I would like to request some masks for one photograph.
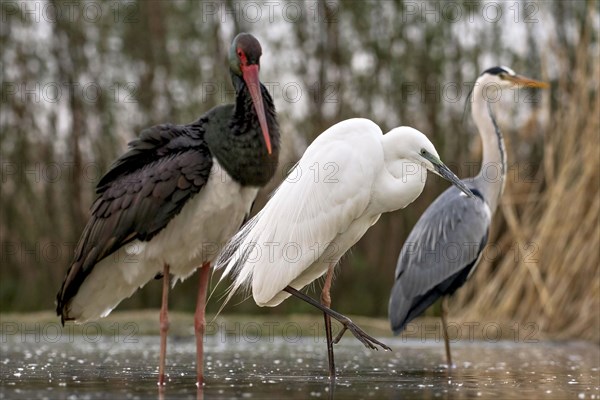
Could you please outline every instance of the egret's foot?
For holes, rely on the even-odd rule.
[[[378,350],[377,345],[384,349],[391,351],[391,348],[367,334],[347,317],[321,304],[315,300],[294,288],[290,286],[286,286],[283,290],[314,306],[329,315],[330,317],[335,319],[343,325],[343,328],[341,332],[333,343],[339,342],[346,329],[350,330],[355,337],[368,348]]]
[[[346,330],[350,330],[351,333],[362,343],[368,348],[378,350],[377,346],[379,346],[385,350],[391,351],[390,347],[381,342],[369,335],[365,332],[348,318],[344,316],[338,318],[335,316],[331,316],[343,325],[342,329],[333,342],[335,344],[339,343]]]
[[[331,321],[331,317],[326,313],[324,313],[325,328],[326,336],[327,347],[329,368],[329,376],[330,382],[335,381],[335,375],[336,377],[335,368],[335,363],[333,349],[333,343]]]
[[[333,344],[338,344],[341,339],[346,331],[347,330],[346,326],[342,326],[342,330],[340,332],[333,341]]]

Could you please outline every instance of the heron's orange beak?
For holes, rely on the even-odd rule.
[[[243,78],[248,88],[258,117],[266,147],[269,155],[272,153],[272,150],[264,108],[259,78],[259,68],[257,64],[251,65],[242,65],[241,68]]]
[[[532,88],[540,88],[545,89],[551,87],[548,83],[528,78],[520,75],[514,76],[506,76],[505,79],[509,80],[518,86]]]

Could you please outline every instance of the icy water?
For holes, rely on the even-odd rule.
[[[390,352],[368,350],[348,335],[335,349],[339,377],[334,387],[328,384],[325,346],[321,338],[305,338],[292,340],[247,338],[243,341],[223,340],[216,335],[206,339],[206,383],[202,391],[197,391],[195,384],[195,346],[192,337],[170,337],[167,362],[168,386],[160,394],[156,384],[159,341],[157,336],[122,337],[73,336],[53,338],[47,335],[5,335],[0,344],[0,399],[29,399],[58,398],[71,400],[104,398],[117,399],[205,398],[280,399],[336,398],[340,399],[381,398],[405,399],[416,398],[481,398],[600,399],[600,352],[598,346],[588,343],[568,343],[460,342],[453,345],[456,368],[449,371],[445,368],[443,342],[387,338],[385,342],[395,350]]]

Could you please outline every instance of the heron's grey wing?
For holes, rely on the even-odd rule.
[[[400,253],[395,275],[395,281],[389,303],[389,315],[392,329],[397,335],[409,321],[419,315],[440,297],[452,293],[466,281],[470,272],[476,265],[487,240],[491,217],[489,208],[478,191],[468,181],[465,182],[477,197],[473,199],[466,197],[454,186],[442,193],[428,208],[420,218],[407,239]]]
[[[202,121],[189,125],[160,125],[144,130],[139,139],[130,143],[130,150],[117,160],[100,181],[97,187],[97,197],[91,208],[91,215],[78,243],[73,262],[67,273],[57,297],[57,312],[60,316],[64,307],[77,292],[85,279],[99,261],[133,240],[149,240],[167,225],[170,220],[180,212],[186,201],[199,192],[207,182],[212,166],[212,158],[203,136]]]

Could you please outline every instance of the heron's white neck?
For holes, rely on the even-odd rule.
[[[491,105],[486,99],[486,90],[490,90],[490,87],[485,85],[479,78],[473,90],[472,109],[472,116],[482,139],[483,151],[482,167],[479,173],[474,179],[477,189],[481,191],[484,198],[493,213],[498,205],[501,196],[503,192],[507,171],[507,167],[506,154],[503,137],[497,125],[492,112]]]

